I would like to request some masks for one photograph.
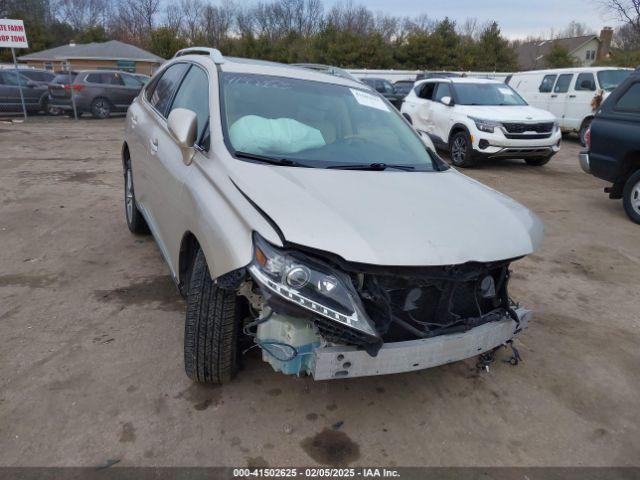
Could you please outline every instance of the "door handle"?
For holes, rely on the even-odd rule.
[[[150,146],[151,152],[152,154],[157,152],[158,150],[158,140],[156,139],[151,139],[150,142]]]
[[[559,95],[556,94],[553,94],[552,93],[551,98],[555,98]]]
[[[576,95],[572,95],[574,94],[570,95],[569,94],[569,98],[576,98]]]

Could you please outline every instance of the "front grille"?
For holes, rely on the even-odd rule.
[[[502,123],[503,126],[506,132],[510,134],[522,134],[526,132],[547,133],[551,133],[553,129],[554,123],[552,122],[544,122],[540,123]]]
[[[551,133],[535,134],[511,134],[507,133],[506,132],[505,137],[509,139],[523,139],[527,140],[534,139],[546,139],[551,137]]]
[[[507,283],[509,275],[507,262],[497,264],[468,264],[449,267],[428,267],[419,275],[412,277],[377,275],[365,275],[363,302],[366,310],[374,322],[384,341],[402,341],[465,330],[494,319],[495,315],[489,314],[508,309]],[[495,287],[495,295],[488,297],[482,296],[480,285],[487,276],[491,276]]]

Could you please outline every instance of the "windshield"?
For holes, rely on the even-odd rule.
[[[222,112],[226,138],[237,156],[247,158],[247,154],[309,167],[328,168],[376,166],[375,170],[384,170],[388,167],[401,166],[408,170],[432,171],[440,168],[415,132],[386,101],[377,94],[363,88],[355,88],[320,82],[254,74],[224,73],[220,84],[223,107]]]
[[[505,84],[491,83],[453,83],[456,96],[456,103],[462,105],[477,105],[500,106],[516,106],[527,105],[526,101],[509,86]]]
[[[606,91],[611,91],[615,89],[622,81],[626,79],[631,72],[630,70],[604,70],[598,72],[597,75],[600,86],[600,88]]]

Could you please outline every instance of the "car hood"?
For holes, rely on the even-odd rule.
[[[464,114],[474,117],[488,120],[505,121],[534,122],[535,121],[553,121],[557,118],[550,112],[527,105],[528,106],[459,106]]]
[[[543,225],[533,213],[513,200],[451,169],[443,172],[353,171],[263,165],[235,160],[231,164],[230,178],[242,192],[279,227],[286,241],[335,254],[349,261],[375,265],[398,266],[426,266],[460,264],[471,261],[488,262],[513,258],[528,254],[536,249],[542,239]]]

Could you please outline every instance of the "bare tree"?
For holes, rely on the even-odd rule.
[[[114,36],[119,39],[140,45],[145,45],[149,38],[155,24],[155,18],[159,12],[160,0],[119,0],[111,17],[110,29]]]
[[[588,35],[595,34],[594,30],[586,24],[574,20],[569,23],[566,27],[558,32],[557,37],[560,38],[576,37]]]
[[[614,40],[615,46],[623,50],[627,50],[627,51],[640,49],[640,32],[636,31],[633,26],[628,24],[625,24],[616,29],[614,36]]]
[[[629,26],[640,35],[640,0],[600,0],[603,8],[624,24],[631,25]]]
[[[235,9],[233,3],[229,1],[225,1],[221,6],[206,5],[203,12],[203,34],[207,43],[213,46],[219,46],[228,38],[233,24]]]
[[[351,0],[345,0],[334,5],[327,15],[327,22],[339,30],[348,31],[357,34],[366,34],[370,32],[374,29],[375,25],[373,14],[364,6],[355,6]]]
[[[205,7],[205,5],[202,0],[181,0],[179,6],[181,18],[182,33],[191,42],[195,41],[202,33],[203,12]]]
[[[109,0],[58,0],[54,7],[59,19],[66,22],[77,30],[81,30],[101,25],[104,26],[109,8]]]

